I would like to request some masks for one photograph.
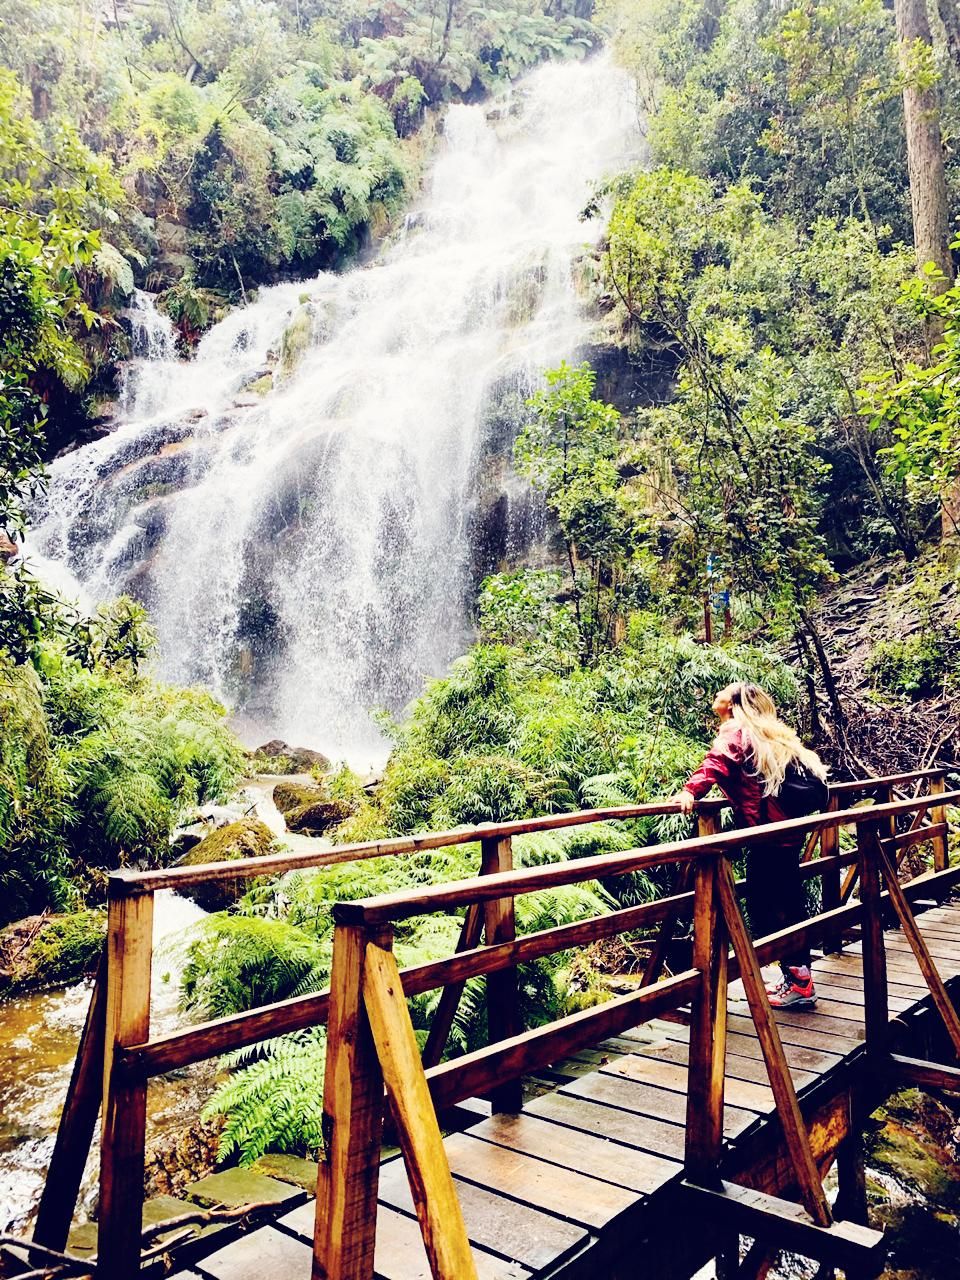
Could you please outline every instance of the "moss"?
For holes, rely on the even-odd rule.
[[[93,973],[97,967],[106,932],[106,915],[101,910],[83,910],[73,914],[29,918],[10,926],[0,934],[0,990],[13,993],[69,984]]]
[[[253,382],[244,389],[253,394],[260,396],[265,396],[273,389],[273,375],[268,373]]]
[[[285,815],[289,830],[305,834],[319,835],[351,816],[354,810],[353,806],[344,800],[332,799],[309,802],[294,809]]]
[[[219,862],[266,856],[275,850],[276,842],[273,832],[259,819],[244,818],[226,825],[212,832],[191,849],[180,862],[183,866],[200,866]],[[200,906],[209,911],[221,910],[233,903],[246,889],[251,881],[239,879],[193,886],[187,892]]]
[[[295,810],[305,806],[320,803],[327,799],[326,793],[320,786],[291,781],[276,784],[273,791],[273,799],[277,808],[285,817]]]
[[[311,302],[301,303],[293,315],[282,336],[280,355],[280,368],[283,375],[287,376],[295,370],[301,362],[312,341],[314,332],[314,310]]]

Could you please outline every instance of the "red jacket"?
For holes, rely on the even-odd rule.
[[[752,766],[752,750],[748,736],[738,727],[731,725],[721,729],[711,748],[698,768],[685,784],[685,789],[699,800],[715,786],[724,794],[733,807],[735,826],[755,826],[767,822],[782,821],[785,815],[779,810],[774,796],[763,800],[762,779]]]

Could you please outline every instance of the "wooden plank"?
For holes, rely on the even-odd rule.
[[[311,1264],[311,1250],[306,1243],[272,1227],[263,1227],[255,1232],[237,1239],[211,1254],[195,1265],[203,1276],[215,1280],[262,1280],[268,1276],[282,1277],[286,1280],[309,1280]]]
[[[862,1042],[865,1034],[863,1019],[855,1009],[847,1009],[848,1017],[833,1016],[822,1007],[825,1002],[818,1001],[818,1006],[811,1017],[810,1011],[784,1009],[775,1011],[774,1015],[778,1026],[783,1029],[814,1028],[819,1033]]]
[[[421,1060],[425,1068],[435,1065],[441,1061],[466,983],[465,977],[444,986],[432,1020]],[[481,937],[483,918],[479,907],[475,904],[467,907],[456,951],[461,952],[475,949]]]
[[[818,987],[848,990],[862,995],[863,987],[863,973],[832,969],[829,964],[815,967],[814,972]],[[919,982],[908,981],[905,974],[899,971],[895,975],[888,966],[888,988],[892,996],[913,1004],[928,993]],[[820,980],[822,974],[822,985]]]
[[[685,1095],[687,1084],[687,1067],[678,1063],[639,1056],[621,1058],[603,1068],[601,1073],[625,1077]],[[728,1106],[763,1114],[773,1109],[774,1102],[772,1093],[767,1085],[738,1079],[726,1074],[724,1082],[725,1101]]]
[[[374,1264],[377,1191],[383,1118],[383,1078],[363,998],[366,940],[363,930],[349,926],[337,926],[334,935],[329,1018],[322,1116],[327,1161],[319,1166],[312,1280],[371,1280]]]
[[[768,1074],[762,1061],[728,1053],[726,1064],[726,1077],[766,1085],[768,1081]],[[688,1045],[677,1042],[670,1042],[643,1050],[637,1056],[661,1059],[680,1064],[686,1068],[688,1060]],[[800,1070],[793,1070],[792,1075],[796,1088],[804,1088],[814,1083],[820,1078],[816,1073]]]
[[[564,1258],[587,1242],[590,1234],[582,1227],[458,1178],[454,1184],[470,1241],[534,1271],[551,1265],[558,1266]],[[381,1175],[381,1200],[392,1207],[412,1214],[413,1208],[410,1189],[397,1160],[384,1164]],[[471,1257],[471,1271],[462,1275],[475,1274]]]
[[[462,1133],[449,1136],[444,1143],[451,1169],[459,1181],[468,1181],[598,1232],[637,1203],[637,1196],[625,1188],[592,1178],[579,1171],[562,1168],[518,1151]]]
[[[777,1018],[777,1022],[784,1045],[802,1047],[845,1055],[858,1050],[862,1045],[862,1037],[856,1038],[835,1035],[821,1030],[818,1022],[815,1018],[800,1026],[792,1026]],[[755,1038],[755,1029],[751,1018],[731,1013],[728,1017],[728,1027],[731,1032]]]
[[[375,1251],[375,1280],[431,1280],[431,1270],[418,1223],[415,1218],[380,1204],[377,1216],[377,1235]],[[531,1273],[517,1263],[509,1262],[476,1247],[473,1254],[479,1280],[527,1280]],[[313,1206],[307,1204],[277,1220],[276,1227],[312,1244],[313,1234]],[[267,1280],[288,1280],[282,1273],[276,1277],[270,1275]],[[266,1273],[261,1273],[260,1280],[264,1280]]]
[[[831,1221],[830,1210],[811,1151],[808,1137],[800,1111],[795,1088],[785,1057],[777,1026],[768,1001],[759,965],[736,898],[731,867],[725,858],[718,867],[717,884],[720,902],[732,944],[740,966],[740,973],[762,1050],[777,1108],[777,1112],[791,1156],[804,1205],[817,1225],[826,1227]]]
[[[883,1260],[884,1233],[847,1220],[817,1225],[797,1204],[725,1182],[719,1191],[684,1182],[683,1189],[695,1216],[717,1221],[728,1227],[736,1223],[742,1234],[775,1240],[779,1247],[786,1248],[818,1261],[825,1261],[848,1268],[870,1266]]]
[[[487,973],[486,983],[488,1037],[491,1044],[517,1037],[523,1030],[520,1014],[517,969],[512,967],[500,971]],[[516,935],[514,899],[508,896],[483,903],[484,941],[489,946],[514,942]],[[509,836],[482,840],[481,872],[484,876],[509,873],[513,868],[512,842]],[[490,1101],[493,1112],[517,1113],[522,1108],[522,1083],[519,1077],[505,1079],[490,1091]]]
[[[680,1162],[589,1133],[578,1132],[573,1136],[565,1126],[531,1114],[529,1110],[519,1115],[497,1115],[476,1125],[468,1132],[472,1138],[497,1144],[564,1168],[577,1170],[589,1176],[638,1193],[651,1194],[680,1174]]]
[[[960,1092],[960,1067],[936,1063],[901,1055],[889,1055],[890,1070],[900,1085],[910,1085],[920,1088],[934,1090],[943,1089]]]
[[[955,1055],[960,1059],[960,1020],[942,980],[921,931],[899,884],[896,871],[878,843],[877,850],[880,871],[905,935],[911,946],[953,1047]]]
[[[724,1067],[727,1048],[726,1027],[728,973],[727,953],[728,943],[722,916],[719,912],[716,885],[717,867],[714,859],[705,859],[696,864],[695,877],[693,965],[700,973],[700,981],[693,997],[689,1033],[688,1084],[687,1088],[685,1165],[688,1175],[701,1180],[713,1176],[718,1169],[724,1134]]]
[[[484,1094],[503,1079],[528,1073],[563,1059],[576,1050],[627,1028],[688,998],[697,982],[696,972],[690,970],[665,980],[657,985],[568,1016],[548,1025],[432,1068],[427,1077],[436,1108],[440,1110],[463,1098]]]
[[[435,1280],[477,1280],[460,1203],[445,1155],[436,1114],[433,1108],[389,934],[368,936],[363,965],[363,998],[398,1134],[413,1203]]]
[[[682,1160],[684,1153],[684,1130],[682,1126],[671,1124],[621,1109],[592,1102],[562,1093],[546,1094],[527,1105],[526,1110],[531,1114],[581,1132],[603,1137],[656,1154]]]
[[[616,1107],[673,1123],[684,1125],[686,1114],[686,1101],[683,1096],[644,1082],[603,1072],[597,1072],[562,1087],[561,1093]],[[722,1136],[733,1139],[756,1122],[756,1114],[731,1106],[725,1110]]]
[[[115,1069],[117,1047],[146,1040],[149,1035],[153,920],[153,894],[121,896],[117,885],[123,883],[123,873],[114,873],[109,880],[106,1001],[104,1043],[99,1216],[98,1223],[98,1269],[115,1280],[133,1280],[139,1274],[141,1218],[143,1198],[147,1079],[125,1077]]]
[[[822,1074],[835,1066],[842,1060],[843,1052],[837,1045],[826,1051],[789,1043],[781,1033],[787,1060],[790,1066],[818,1074]],[[753,1020],[741,1015],[739,1020],[750,1030],[730,1030],[726,1038],[730,1055],[757,1060],[761,1060],[763,1055]],[[668,1039],[681,1043],[689,1043],[689,1029],[681,1024],[671,1024],[671,1028],[667,1035]]]
[[[107,950],[105,945],[94,982],[77,1053],[38,1209],[33,1241],[60,1252],[65,1249],[80,1190],[86,1161],[92,1144],[103,1091],[107,974]]]

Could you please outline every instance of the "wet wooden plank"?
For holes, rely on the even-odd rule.
[[[769,1083],[763,1062],[755,1059],[729,1054],[726,1063],[726,1076],[765,1085]],[[641,1056],[687,1065],[687,1045],[676,1042],[671,1042],[660,1046],[653,1046],[644,1052]],[[791,1073],[797,1088],[804,1088],[816,1081],[820,1076],[808,1070],[792,1069]]]
[[[590,1235],[584,1228],[457,1178],[455,1185],[471,1245],[485,1248],[534,1271],[556,1263],[588,1241]],[[392,1160],[382,1166],[380,1181],[380,1202],[410,1215],[415,1211],[405,1171],[400,1160]]]
[[[539,1098],[527,1108],[529,1113],[589,1134],[599,1135],[630,1146],[679,1160],[684,1157],[684,1128],[620,1109],[557,1093]]]
[[[264,1227],[248,1235],[240,1237],[195,1265],[202,1275],[213,1280],[262,1280],[269,1276],[281,1277],[285,1280],[310,1280],[312,1261],[312,1247],[303,1240],[271,1227]]]
[[[802,1010],[775,1010],[775,1018],[779,1027],[804,1028],[814,1028],[820,1033],[834,1037],[862,1041],[865,1033],[865,1022],[856,1009],[848,1008],[846,1017],[829,1013],[820,1008],[819,1003],[816,1011]]]
[[[431,1280],[431,1272],[419,1225],[415,1219],[380,1204],[378,1208],[375,1259],[376,1280]],[[479,1280],[527,1280],[531,1273],[517,1263],[504,1260],[486,1251],[475,1248],[471,1251]],[[276,1225],[311,1245],[314,1225],[314,1208],[311,1203],[284,1216]],[[262,1272],[263,1280],[288,1280],[285,1276]]]
[[[790,1066],[822,1074],[838,1064],[844,1055],[836,1047],[832,1051],[812,1049],[787,1042],[782,1036],[786,1060]],[[759,1042],[751,1019],[740,1016],[739,1021],[746,1024],[750,1031],[732,1030],[727,1036],[729,1054],[756,1059],[762,1057]],[[677,1026],[671,1036],[671,1040],[682,1043],[688,1043],[688,1028]]]
[[[470,1136],[524,1153],[567,1169],[575,1169],[589,1176],[639,1193],[650,1194],[678,1176],[683,1168],[679,1161],[623,1145],[613,1140],[577,1131],[530,1114],[528,1110],[517,1115],[499,1115],[484,1121],[470,1129]]]
[[[447,1137],[445,1147],[452,1172],[460,1180],[469,1181],[599,1232],[638,1202],[635,1192],[590,1177],[578,1171],[562,1168],[517,1150],[489,1143],[465,1133]]]
[[[683,1125],[686,1117],[686,1098],[642,1081],[619,1077],[601,1072],[585,1078],[563,1088],[561,1092],[569,1096],[580,1097],[647,1116]],[[756,1122],[755,1113],[731,1106],[724,1109],[724,1136],[734,1138]]]
[[[620,1075],[650,1083],[685,1096],[687,1087],[687,1069],[685,1065],[639,1056],[621,1058],[603,1069],[604,1073]],[[773,1109],[773,1096],[769,1086],[731,1078],[728,1074],[725,1078],[725,1101],[731,1105],[760,1114],[764,1114]]]
[[[783,1023],[778,1016],[777,1021],[780,1031],[781,1038],[785,1046],[790,1045],[844,1055],[851,1053],[860,1047],[863,1038],[846,1037],[828,1033],[820,1029],[815,1019],[805,1024],[798,1026]],[[728,1014],[728,1027],[730,1032],[753,1037],[755,1030],[751,1019],[737,1014]]]

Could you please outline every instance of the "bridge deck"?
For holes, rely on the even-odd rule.
[[[666,1189],[681,1177],[686,1099],[687,1026],[661,1020],[606,1042],[562,1065],[557,1086],[528,1102],[522,1114],[489,1116],[444,1140],[481,1280],[541,1280],[612,1274],[617,1252],[667,1200]],[[819,1002],[815,1011],[777,1013],[782,1040],[800,1100],[861,1052],[864,1033],[862,965],[858,943],[841,954],[817,959],[815,968]],[[180,1274],[181,1280],[248,1280],[274,1274],[288,1280],[309,1280],[314,1206],[311,1200],[276,1221],[232,1242]],[[743,1139],[777,1123],[759,1044],[739,988],[731,986],[725,1096],[725,1133],[732,1166]],[[378,1280],[420,1280],[430,1275],[401,1158],[393,1157],[381,1165],[376,1264]],[[929,995],[906,939],[898,930],[885,933],[891,1016],[916,1009]],[[944,905],[917,917],[943,979],[960,976],[960,906]]]

